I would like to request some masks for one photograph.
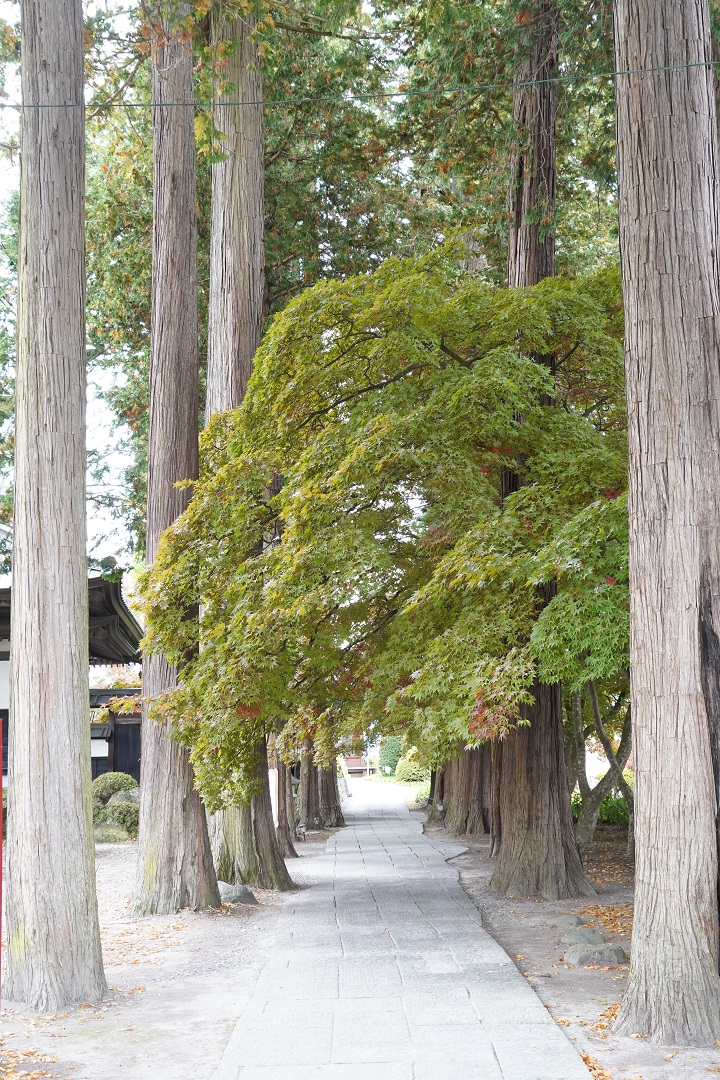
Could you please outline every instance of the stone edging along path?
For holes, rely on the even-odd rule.
[[[329,838],[324,854],[303,865],[301,887],[285,901],[273,950],[211,1080],[562,1080],[588,1080],[590,1075],[579,1055],[502,948],[484,931],[478,910],[459,884],[458,872],[445,861],[465,849],[460,845],[439,843],[422,834],[422,826],[404,807],[404,790],[385,783],[357,782],[345,808],[348,826]]]

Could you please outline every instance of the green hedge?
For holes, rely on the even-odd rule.
[[[610,792],[602,802],[598,817],[598,822],[613,824],[628,827],[629,823],[628,807],[623,796],[617,792]],[[579,793],[575,792],[572,797],[572,809],[573,817],[577,819],[581,809],[582,801]]]
[[[116,843],[126,841],[130,839],[129,834],[121,827],[110,823],[97,825],[94,831],[96,843]]]
[[[136,790],[138,785],[134,778],[127,774],[120,772],[110,772],[99,775],[92,783],[92,797],[104,805],[116,793],[120,791]]]
[[[131,837],[136,837],[138,833],[139,815],[139,807],[132,801],[114,803],[108,809],[111,814],[110,820],[125,829]]]

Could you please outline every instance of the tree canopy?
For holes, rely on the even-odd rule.
[[[320,283],[293,300],[273,321],[256,358],[255,371],[243,407],[216,419],[203,437],[201,475],[189,508],[167,535],[145,586],[150,645],[184,666],[182,685],[161,705],[178,719],[180,736],[191,745],[198,783],[210,803],[245,791],[247,749],[259,730],[282,720],[289,754],[312,732],[322,753],[332,753],[341,734],[393,728],[442,761],[458,743],[502,735],[518,722],[536,662],[543,679],[577,685],[627,667],[626,471],[619,284],[615,271],[510,291],[463,267],[465,252],[451,246],[416,260],[390,260],[372,274]],[[522,472],[523,488],[500,504],[499,471],[510,466]],[[555,576],[558,597],[541,610],[535,586]],[[201,603],[201,649],[193,652],[197,631],[184,613]],[[556,356],[556,378],[538,357]]]

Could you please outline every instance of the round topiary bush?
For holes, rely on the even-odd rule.
[[[131,801],[113,803],[108,809],[112,816],[112,821],[123,828],[132,837],[136,837],[138,833],[139,817],[139,807]]]
[[[415,752],[412,748],[407,754],[400,758],[395,771],[395,778],[397,782],[408,784],[420,784],[427,783],[430,778],[430,769],[423,765],[418,759]]]
[[[127,774],[120,772],[109,772],[96,777],[92,784],[92,796],[105,805],[113,795],[120,791],[126,791],[138,789],[138,785],[134,778]]]

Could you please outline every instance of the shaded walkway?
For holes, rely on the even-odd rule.
[[[499,945],[483,929],[479,913],[458,883],[458,874],[444,859],[463,850],[461,845],[438,844],[423,835],[421,823],[405,809],[403,790],[388,784],[359,781],[345,807],[348,826],[329,840],[324,854],[303,866],[310,886],[290,896],[283,907],[276,944],[212,1080],[550,1080],[588,1080],[589,1075],[578,1054]]]

